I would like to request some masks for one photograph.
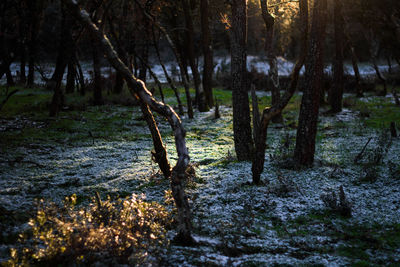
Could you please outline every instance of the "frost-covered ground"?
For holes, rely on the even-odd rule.
[[[400,177],[393,177],[388,167],[389,162],[400,165],[400,139],[393,139],[390,148],[381,165],[377,165],[378,176],[375,181],[363,181],[365,166],[353,164],[353,160],[369,138],[373,137],[366,150],[366,155],[372,155],[377,148],[380,133],[365,127],[356,112],[347,109],[334,116],[321,116],[317,141],[315,166],[309,169],[295,170],[282,168],[278,161],[271,161],[270,157],[279,158],[277,151],[287,135],[290,141],[295,135],[295,129],[280,125],[272,125],[269,130],[267,155],[262,178],[263,186],[251,186],[251,162],[235,162],[234,155],[232,124],[232,111],[230,107],[221,107],[222,119],[214,120],[213,112],[197,113],[194,120],[182,119],[188,132],[187,141],[192,162],[196,167],[196,177],[188,181],[187,189],[193,213],[193,231],[199,246],[189,247],[171,246],[164,258],[164,264],[170,266],[268,266],[276,264],[299,265],[320,265],[332,266],[353,264],[360,261],[379,265],[400,264],[400,238],[388,243],[385,236],[400,231]],[[43,198],[60,203],[65,196],[75,193],[84,204],[97,190],[102,196],[115,195],[125,196],[134,193],[144,193],[148,200],[162,201],[169,184],[160,175],[157,165],[151,161],[150,151],[152,146],[146,126],[134,125],[127,123],[128,131],[137,138],[133,141],[108,141],[104,138],[71,143],[68,139],[56,144],[31,143],[0,155],[0,208],[16,216],[32,215],[34,198]],[[352,218],[344,218],[327,210],[320,197],[323,193],[337,191],[341,184],[347,197],[351,201],[353,214]],[[170,159],[173,165],[177,157],[169,127],[164,121],[160,121],[160,131],[169,134],[165,138]],[[13,228],[2,229],[4,238],[24,228],[17,225]],[[6,257],[8,245],[0,246],[0,261]],[[130,109],[118,107],[114,113],[125,112]]]

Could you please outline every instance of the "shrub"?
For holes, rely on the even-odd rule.
[[[81,264],[89,264],[97,262],[112,264],[118,263],[141,264],[155,259],[162,249],[167,243],[165,226],[170,223],[170,216],[163,206],[154,202],[150,203],[143,201],[144,197],[133,195],[129,198],[113,201],[109,198],[103,202],[97,194],[88,207],[78,210],[75,205],[77,199],[76,194],[66,198],[63,207],[59,207],[53,203],[47,203],[42,200],[40,201],[36,217],[29,221],[32,233],[31,238],[22,238],[23,248],[11,250],[11,258],[5,266],[47,265],[60,264],[70,265]]]

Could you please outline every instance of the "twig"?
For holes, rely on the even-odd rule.
[[[359,154],[354,158],[354,162],[355,164],[358,163],[358,162],[362,157],[368,144],[369,144],[372,139],[372,137],[370,137]]]

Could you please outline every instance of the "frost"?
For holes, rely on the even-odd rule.
[[[221,119],[213,120],[213,112],[197,113],[194,120],[183,118],[191,162],[197,166],[196,175],[187,187],[193,218],[194,236],[199,246],[187,248],[173,245],[165,256],[168,263],[174,266],[198,266],[207,265],[230,266],[254,265],[267,266],[276,264],[337,266],[353,264],[352,260],[333,251],[347,242],[324,234],[328,229],[326,223],[314,222],[310,214],[316,211],[324,211],[325,207],[320,198],[321,193],[343,185],[347,197],[353,204],[352,211],[353,217],[345,220],[349,225],[396,224],[400,223],[399,209],[400,205],[400,179],[392,179],[385,163],[389,161],[399,164],[400,160],[400,141],[395,139],[379,171],[380,175],[375,183],[357,183],[362,168],[352,161],[373,132],[366,129],[360,133],[358,117],[353,111],[346,109],[334,116],[320,118],[319,131],[325,137],[317,142],[316,162],[313,168],[302,170],[279,169],[272,164],[267,156],[262,177],[271,183],[256,187],[251,185],[251,162],[235,162],[232,126],[232,109],[221,105]],[[104,195],[125,195],[133,193],[144,193],[149,201],[163,202],[164,192],[169,189],[169,182],[160,175],[157,165],[151,161],[152,142],[149,138],[141,137],[132,142],[114,142],[100,141],[76,144],[51,145],[47,146],[33,144],[29,147],[19,148],[10,155],[0,155],[0,206],[11,211],[30,211],[34,198],[44,198],[59,202],[66,196],[75,193],[84,202],[97,191]],[[294,135],[296,130],[269,127],[267,155],[273,154],[280,141],[287,133]],[[177,158],[173,139],[168,123],[162,120],[159,125],[162,132],[167,134],[165,140],[170,161],[173,166]],[[35,161],[43,167],[20,163],[12,168],[6,163],[10,157],[17,154],[22,155],[26,161]],[[282,184],[278,176],[285,177],[290,192],[277,195],[275,187]],[[134,126],[131,133],[140,136],[147,133],[145,126]],[[340,230],[341,225],[339,219],[332,219],[330,227]],[[371,252],[373,257],[382,259],[387,256]],[[345,123],[346,127],[342,128],[335,127],[338,122]],[[174,230],[168,234],[173,237]]]

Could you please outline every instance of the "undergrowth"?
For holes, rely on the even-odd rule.
[[[136,265],[146,264],[157,261],[161,252],[168,244],[166,236],[166,228],[171,222],[170,216],[164,207],[157,203],[144,201],[144,197],[135,195],[124,199],[113,200],[109,197],[106,201],[101,200],[98,193],[88,207],[78,209],[76,205],[77,197],[73,195],[65,199],[63,207],[40,200],[36,216],[29,221],[30,231],[20,235],[20,247],[11,249],[11,259],[4,264],[4,266],[12,266],[45,265],[50,266],[54,264],[71,265],[81,264],[86,265],[100,262],[112,265],[119,263],[125,263]]]

